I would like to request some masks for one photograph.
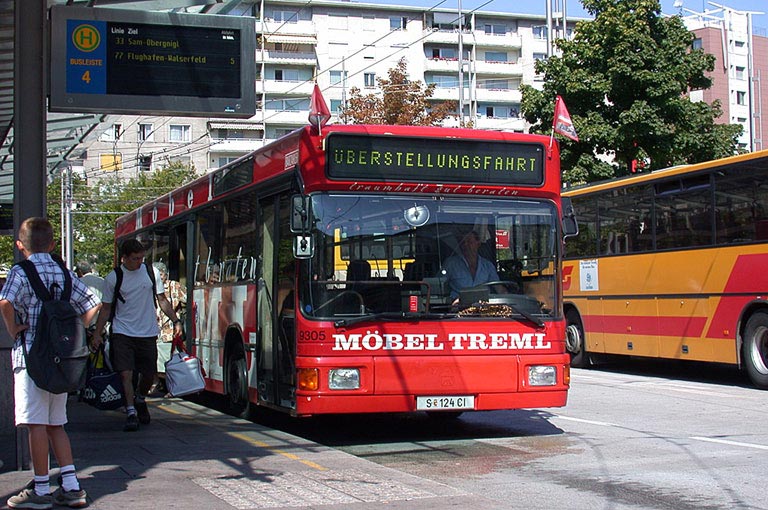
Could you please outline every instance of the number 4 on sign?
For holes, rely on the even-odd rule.
[[[89,84],[91,80],[90,73],[90,71],[85,71],[81,78],[81,80]]]

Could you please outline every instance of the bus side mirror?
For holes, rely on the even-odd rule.
[[[291,232],[305,234],[310,230],[310,219],[309,197],[300,194],[296,194],[291,197],[292,202],[291,206],[290,227]]]
[[[562,200],[563,215],[562,219],[563,237],[565,238],[577,236],[579,232],[576,216],[571,199],[567,197],[562,197],[561,202]]]

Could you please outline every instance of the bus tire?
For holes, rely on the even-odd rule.
[[[761,389],[768,389],[768,313],[760,311],[753,314],[747,322],[744,334],[743,353],[743,358],[747,373],[750,379],[755,386]]]
[[[566,313],[566,349],[571,357],[570,363],[572,367],[583,368],[589,366],[589,358],[586,352],[584,329],[577,311],[571,308]]]
[[[228,393],[227,398],[228,408],[230,413],[239,417],[247,418],[251,417],[252,407],[249,399],[247,365],[245,356],[241,349],[228,357],[226,367]]]

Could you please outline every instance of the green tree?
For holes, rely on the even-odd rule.
[[[710,88],[711,82],[705,73],[714,69],[714,56],[692,49],[693,34],[686,29],[680,17],[662,17],[659,0],[582,0],[584,7],[595,19],[578,23],[572,41],[558,40],[556,44],[563,54],[536,62],[536,72],[544,75],[543,91],[522,85],[522,111],[533,132],[547,133],[551,130],[555,96],[562,95],[581,141],[563,143],[562,159],[565,183],[588,182],[628,174],[633,160],[645,160],[652,169],[725,157],[735,153],[742,126],[714,123],[722,113],[720,103],[692,102],[688,96],[689,90]]]
[[[449,101],[437,103],[428,101],[434,95],[435,83],[424,86],[423,82],[408,80],[406,59],[402,58],[395,67],[388,71],[388,79],[376,78],[380,93],[363,94],[357,86],[350,89],[350,97],[340,110],[340,117],[343,122],[354,124],[420,125],[425,126],[440,125],[444,119],[456,111],[456,102]]]
[[[123,214],[194,179],[197,175],[194,168],[178,163],[172,163],[154,172],[141,173],[136,177],[126,180],[116,178],[101,180],[93,186],[88,186],[85,180],[76,175],[72,177],[73,223],[73,246],[76,261],[85,259],[93,263],[100,274],[105,274],[112,268],[114,259],[114,230],[115,220]],[[56,251],[60,250],[62,192],[60,176],[47,187],[47,215],[54,227],[54,233],[57,239]],[[0,264],[13,264],[13,239],[6,235],[0,244]]]

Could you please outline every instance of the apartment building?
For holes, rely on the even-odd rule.
[[[765,149],[768,135],[768,119],[762,113],[768,114],[768,38],[764,27],[753,27],[751,13],[735,10],[728,7],[719,7],[701,12],[687,10],[683,18],[686,25],[695,35],[694,47],[703,49],[716,57],[715,69],[710,75],[713,81],[711,89],[691,91],[691,98],[709,103],[717,99],[722,103],[723,115],[717,122],[743,125],[743,134],[739,140],[740,148],[746,151],[755,151]]]
[[[307,123],[310,97],[315,80],[319,84],[337,123],[339,109],[354,86],[364,93],[377,91],[377,78],[384,78],[402,57],[406,59],[410,78],[436,85],[433,101],[463,101],[463,115],[448,120],[448,125],[470,124],[477,128],[521,132],[527,127],[520,115],[521,83],[537,85],[534,62],[547,55],[547,24],[544,15],[532,15],[474,11],[459,13],[455,10],[331,1],[263,0],[259,2],[226,3],[228,11],[219,14],[253,16],[256,28],[256,115],[245,120],[174,117],[110,116],[86,146],[82,165],[87,176],[97,178],[117,174],[128,177],[177,161],[193,164],[199,172],[216,168]]]

